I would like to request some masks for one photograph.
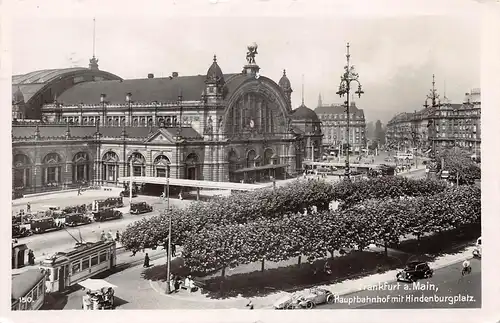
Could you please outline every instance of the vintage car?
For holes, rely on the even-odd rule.
[[[122,212],[119,211],[112,208],[104,208],[97,212],[93,212],[93,217],[95,222],[100,222],[122,218],[123,216]]]
[[[396,275],[397,281],[401,281],[414,282],[420,279],[430,278],[433,274],[433,270],[429,267],[428,263],[420,261],[413,261],[408,263],[403,270]]]
[[[153,207],[148,204],[145,202],[140,202],[136,203],[131,203],[130,206],[130,214],[139,214],[151,212],[153,211]]]
[[[65,221],[65,225],[68,226],[72,227],[91,223],[92,221],[90,217],[84,213],[69,213],[71,214],[66,214]]]
[[[121,196],[119,197],[112,197],[108,198],[104,201],[104,205],[108,207],[113,207],[120,208],[124,206],[123,199],[123,197]]]
[[[52,217],[44,216],[46,217],[33,218],[31,221],[31,230],[35,233],[43,233],[47,231],[57,230],[61,229],[63,225],[62,222],[57,222],[55,221],[57,220]]]
[[[304,308],[311,309],[318,305],[326,303],[331,304],[335,302],[335,297],[333,293],[328,290],[320,288],[312,288],[305,291],[299,292],[294,293],[290,295],[287,295],[278,300],[274,305],[275,309],[287,309]]]
[[[128,188],[120,192],[120,197],[129,197],[130,193],[129,189]],[[132,191],[132,197],[137,197],[137,191],[138,190],[134,189]]]
[[[475,247],[472,253],[475,258],[481,258],[482,252],[482,240],[480,236],[477,240]]]
[[[29,236],[33,233],[32,232],[30,229],[23,225],[12,225],[12,238],[20,238]]]

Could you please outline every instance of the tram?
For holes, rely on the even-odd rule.
[[[78,243],[74,248],[64,252],[59,252],[41,262],[40,267],[47,271],[47,279],[46,284],[47,292],[62,292],[69,287],[95,275],[113,268],[116,266],[116,241],[97,241],[99,242]]]
[[[12,274],[11,304],[11,311],[28,310],[38,310],[43,306],[46,292],[46,271],[43,269],[29,269],[29,270],[16,274]]]

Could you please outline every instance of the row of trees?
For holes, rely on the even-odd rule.
[[[300,180],[274,190],[265,189],[251,192],[236,193],[228,197],[218,198],[205,203],[192,203],[185,210],[175,209],[171,210],[174,227],[173,242],[181,246],[186,237],[187,232],[195,232],[207,227],[234,224],[244,224],[259,219],[279,219],[285,214],[304,213],[304,208],[310,213],[314,205],[319,213],[328,210],[331,201],[339,201],[344,207],[351,206],[370,198],[398,198],[402,196],[417,196],[433,194],[443,191],[446,186],[440,182],[408,179],[401,177],[383,177],[354,182],[346,181],[334,185],[322,180]],[[122,239],[123,245],[130,250],[139,250],[145,248],[154,248],[167,237],[168,221],[162,216],[155,216],[150,218],[137,221],[130,225],[124,233]]]
[[[263,218],[244,224],[232,224],[208,227],[189,234],[184,242],[184,257],[187,265],[194,271],[207,272],[223,268],[223,276],[226,268],[254,262],[261,260],[264,268],[264,261],[280,261],[303,255],[310,260],[332,256],[336,250],[363,249],[371,243],[386,244],[397,244],[404,235],[413,234],[420,236],[426,233],[436,233],[480,222],[481,213],[480,188],[473,186],[456,187],[432,196],[415,197],[401,200],[389,199],[384,201],[376,200],[367,200],[349,209],[321,212],[307,215],[299,214],[288,214],[278,219],[271,220]]]
[[[450,175],[456,180],[458,175],[458,184],[473,184],[476,180],[481,178],[481,169],[479,165],[470,158],[470,153],[468,152],[456,149],[448,149],[440,152],[438,158],[443,161],[444,168],[442,169],[449,171]]]

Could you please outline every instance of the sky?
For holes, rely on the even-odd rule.
[[[98,9],[89,1],[72,1],[73,7],[62,8],[58,14],[39,3],[37,10],[31,1],[20,2],[19,6],[25,6],[11,19],[12,37],[12,74],[21,74],[40,69],[87,66],[93,50],[93,16],[96,20],[96,41],[95,52],[100,68],[126,79],[147,77],[147,73],[154,73],[156,77],[167,76],[174,72],[184,75],[206,74],[215,53],[223,73],[239,73],[246,62],[246,46],[254,41],[259,45],[256,63],[261,67],[261,74],[278,82],[285,68],[293,87],[292,108],[300,106],[302,75],[304,80],[304,100],[307,107],[314,109],[317,105],[320,92],[324,103],[339,103],[344,101],[336,94],[345,63],[346,43],[350,43],[351,61],[359,75],[365,94],[355,100],[358,107],[364,109],[367,122],[380,119],[385,123],[396,114],[421,109],[435,73],[437,90],[453,102],[460,103],[470,88],[480,88],[480,21],[470,8],[459,12],[417,13],[402,15],[373,14],[353,15],[315,9],[303,14],[285,14],[281,11],[262,13],[251,6],[238,5],[238,10],[215,10],[213,5],[203,12],[173,14],[168,4],[164,6],[164,13],[151,7],[141,15],[132,13],[120,14],[120,6],[127,8],[128,2],[107,1]],[[219,0],[222,8],[228,0]],[[108,4],[114,2],[116,11]]]

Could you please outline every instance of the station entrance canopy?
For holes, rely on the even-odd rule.
[[[225,182],[221,182],[198,180],[193,180],[172,178],[168,178],[168,184],[172,186],[190,187],[195,188],[204,189],[202,188],[211,189],[229,190],[236,191],[251,191],[268,187],[272,186],[272,183],[254,184],[239,183]],[[150,184],[167,185],[167,177],[158,177],[136,176],[132,177],[132,182],[139,184]],[[131,179],[130,177],[119,177],[117,182],[124,183],[129,183]]]

